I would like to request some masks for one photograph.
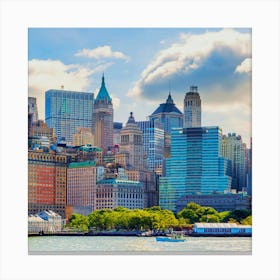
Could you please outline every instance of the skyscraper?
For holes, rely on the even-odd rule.
[[[157,125],[157,124],[150,121],[139,121],[141,122],[136,122],[139,128],[142,130],[143,136],[144,153],[147,155],[147,159],[148,169],[151,171],[155,172],[159,175],[162,175],[162,168],[164,152],[164,131],[161,126]]]
[[[152,122],[162,123],[164,131],[169,134],[171,133],[171,129],[174,128],[183,127],[183,115],[180,110],[176,107],[170,93],[169,93],[168,97],[165,103],[160,104],[160,105],[149,117]]]
[[[95,145],[101,148],[105,154],[109,147],[113,147],[113,107],[112,100],[106,88],[105,83],[104,76],[103,74],[101,86],[97,96],[94,102],[94,107],[92,121],[92,131],[94,135]]]
[[[146,159],[144,153],[143,138],[143,134],[141,130],[137,125],[133,116],[133,115],[132,111],[128,120],[125,127],[122,128],[120,133],[121,139],[120,149],[120,153],[127,153],[128,155],[128,162],[126,168],[130,170],[141,170],[141,171],[146,169]]]
[[[184,101],[184,127],[188,128],[189,127],[201,127],[201,100],[196,86],[190,86],[190,91],[186,93]]]
[[[230,191],[231,180],[228,160],[222,157],[222,133],[220,127],[198,127],[196,128],[183,128],[173,129],[171,135],[171,156],[166,161],[166,176],[160,178],[160,185],[159,189],[160,205],[163,208],[175,211],[178,200],[187,195],[198,194],[222,193]]]
[[[242,191],[246,190],[247,185],[246,184],[247,179],[246,164],[246,158],[247,158],[246,154],[247,152],[246,145],[244,144],[240,135],[236,135],[236,133],[229,133],[227,136],[223,135],[223,142],[222,147],[223,157],[230,159],[232,163],[232,188],[237,190],[238,191]]]
[[[52,90],[54,89],[46,91],[45,96],[45,120],[48,126],[55,129],[55,133],[58,141],[64,137],[67,144],[72,145],[73,139],[73,134],[77,132],[77,128],[81,127],[88,128],[92,128],[92,121],[93,101],[94,97],[92,93],[61,90]]]

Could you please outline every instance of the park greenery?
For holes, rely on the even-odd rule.
[[[251,212],[246,210],[239,210],[220,212],[211,207],[201,206],[192,202],[187,204],[187,206],[176,214],[169,210],[163,209],[158,206],[154,206],[150,208],[140,209],[135,209],[131,210],[123,207],[118,207],[113,210],[109,209],[95,210],[87,216],[80,214],[73,214],[69,220],[68,226],[73,229],[86,232],[91,229],[99,231],[116,230],[126,231],[153,230],[164,231],[168,229],[178,229],[191,228],[194,223],[199,222],[213,223],[227,222],[248,225],[252,225],[252,219]]]

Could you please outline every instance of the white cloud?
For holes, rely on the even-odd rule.
[[[120,103],[120,98],[119,98],[114,94],[111,93],[110,96],[111,96],[114,110],[115,110],[119,109],[120,105],[121,101]]]
[[[241,64],[237,66],[235,72],[242,73],[251,73],[252,69],[252,59],[250,58],[246,58]]]
[[[133,97],[141,96],[144,86],[154,83],[154,82],[180,72],[189,73],[195,69],[199,68],[214,50],[221,48],[228,48],[232,51],[242,56],[251,56],[251,34],[241,33],[232,29],[224,29],[220,31],[208,32],[201,34],[196,34],[194,35],[181,33],[180,38],[180,42],[172,44],[169,48],[161,50],[143,71],[141,77],[129,91],[127,95]]]
[[[110,58],[123,59],[128,62],[130,58],[123,53],[118,51],[112,51],[111,46],[106,45],[104,46],[98,47],[94,49],[83,49],[79,51],[74,55],[76,56],[85,57],[97,59]]]
[[[52,89],[59,89],[63,85],[65,90],[69,90],[80,91],[88,90],[89,84],[89,79],[92,74],[103,71],[112,64],[111,63],[101,64],[95,67],[91,68],[78,65],[71,64],[67,65],[62,62],[58,60],[40,60],[34,59],[29,62],[29,67],[28,92],[29,96],[36,97],[39,114],[39,119],[44,119],[45,108],[44,103],[45,96],[44,95],[45,91]]]

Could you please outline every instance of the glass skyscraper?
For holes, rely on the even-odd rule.
[[[77,133],[77,128],[92,128],[92,121],[93,103],[94,97],[93,93],[61,90],[54,90],[52,89],[45,92],[45,120],[47,124],[50,128],[54,128],[58,140],[65,138],[66,143],[72,146],[73,138],[73,134]]]
[[[171,151],[170,158],[166,159],[166,176],[160,178],[159,195],[159,203],[162,208],[176,211],[176,202],[185,195],[198,194],[224,193],[230,190],[231,182],[229,161],[222,157],[222,130],[218,127],[197,127],[195,128],[178,128],[172,129],[171,136]]]

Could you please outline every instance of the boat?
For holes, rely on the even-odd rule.
[[[164,237],[156,237],[156,241],[161,242],[184,242],[187,240],[183,237],[179,236],[168,236]]]

